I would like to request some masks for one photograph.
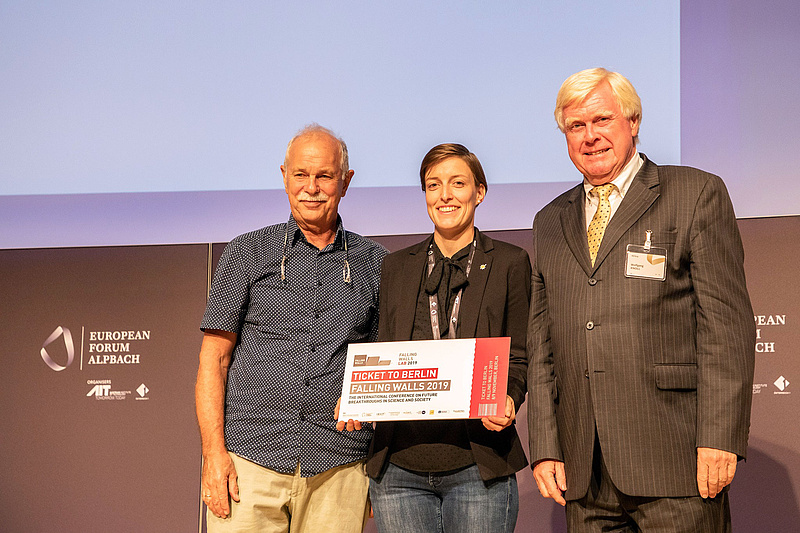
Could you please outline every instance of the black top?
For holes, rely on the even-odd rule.
[[[475,464],[470,447],[466,426],[463,420],[433,420],[429,421],[411,421],[397,422],[388,457],[390,462],[405,469],[422,472],[445,472],[463,468]],[[451,309],[458,291],[469,284],[465,273],[472,242],[450,258],[445,257],[434,242],[432,247],[435,264],[430,276],[427,275],[427,264],[422,273],[415,314],[412,340],[433,340],[430,310],[429,295],[437,294],[442,318],[439,322],[441,336],[446,338]]]
[[[507,336],[511,338],[511,348],[507,391],[518,411],[525,398],[527,370],[526,347],[528,314],[530,298],[531,265],[527,253],[518,247],[492,239],[476,229],[475,236],[477,243],[468,285],[464,290],[458,320],[458,336],[462,338]],[[379,341],[409,340],[413,338],[415,318],[423,272],[427,267],[427,252],[433,236],[417,244],[388,255],[382,265],[380,300]],[[510,475],[528,464],[514,425],[499,432],[487,430],[479,419],[462,420],[466,428],[473,459],[484,481]],[[399,422],[380,422],[376,426],[367,461],[367,474],[378,479],[388,463],[388,453],[394,439]]]

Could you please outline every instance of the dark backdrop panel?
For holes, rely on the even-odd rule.
[[[0,250],[0,325],[0,350],[4,365],[0,401],[0,454],[5,460],[0,518],[2,531],[27,532],[190,531],[196,529],[199,506],[199,441],[193,406],[193,391],[200,337],[198,326],[204,306],[207,281],[208,245],[19,250]],[[55,331],[55,339],[40,351]]]
[[[64,531],[186,531],[196,528],[199,508],[199,441],[193,409],[193,391],[200,337],[198,326],[205,302],[209,260],[208,245],[22,250],[0,250],[0,289],[2,294],[0,348],[5,364],[4,387],[0,387],[0,453],[7,459],[0,517],[6,531],[51,531],[55,526]],[[800,217],[740,220],[745,249],[748,284],[759,330],[749,459],[741,463],[731,492],[735,529],[743,531],[787,531],[800,529],[800,435],[796,427],[798,362],[800,289],[795,279],[800,258]],[[518,475],[521,505],[517,531],[565,532],[563,509],[540,497],[528,468]],[[531,251],[530,230],[488,231],[491,237],[511,242]],[[426,235],[373,237],[392,251],[419,241]],[[224,244],[213,245],[210,264],[215,266]],[[524,405],[519,415],[519,432],[526,438]],[[70,365],[65,330],[70,332],[74,358]],[[111,331],[111,340],[97,339]]]
[[[731,491],[732,510],[735,529],[739,531],[800,531],[800,432],[798,412],[800,405],[800,286],[797,281],[800,270],[800,217],[788,217],[740,220],[739,225],[745,247],[747,283],[754,311],[757,330],[756,359],[750,437],[747,462],[740,463]]]

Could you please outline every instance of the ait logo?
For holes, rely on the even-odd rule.
[[[96,384],[86,395],[87,397],[94,396],[97,398],[105,397],[109,396],[109,393],[111,388],[111,384]]]
[[[48,367],[55,371],[62,371],[71,365],[74,359],[74,345],[72,335],[69,329],[58,325],[53,332],[45,341],[40,351],[41,356],[43,360]],[[60,338],[63,338],[64,343],[67,355],[67,360],[64,366],[55,361],[48,352],[46,348]]]
[[[140,398],[145,399],[146,399],[146,396],[149,391],[149,389],[146,385],[142,383],[136,390],[139,395]]]
[[[775,386],[781,391],[785,391],[785,390],[788,386],[791,383],[781,375],[774,383]]]

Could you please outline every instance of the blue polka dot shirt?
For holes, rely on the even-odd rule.
[[[341,391],[348,342],[371,342],[377,339],[380,268],[386,249],[373,241],[344,230],[340,218],[335,241],[321,250],[308,243],[292,217],[287,223],[271,226],[239,236],[228,244],[217,266],[201,328],[229,331],[238,335],[227,380],[225,415],[225,439],[228,450],[277,472],[292,474],[299,463],[302,476],[307,477],[365,457],[373,431],[368,425],[360,431],[340,432],[335,429],[334,408]],[[344,281],[345,258],[349,261],[350,283]],[[285,279],[281,279],[281,264],[285,254]]]

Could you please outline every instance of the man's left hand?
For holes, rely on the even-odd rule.
[[[512,424],[516,417],[514,401],[510,396],[507,395],[505,411],[505,416],[499,417],[487,417],[481,418],[482,423],[489,431],[501,431]]]
[[[735,473],[737,464],[737,458],[736,454],[718,449],[711,448],[697,447],[697,481],[700,494],[702,498],[713,498],[722,491],[723,488],[731,483]]]

